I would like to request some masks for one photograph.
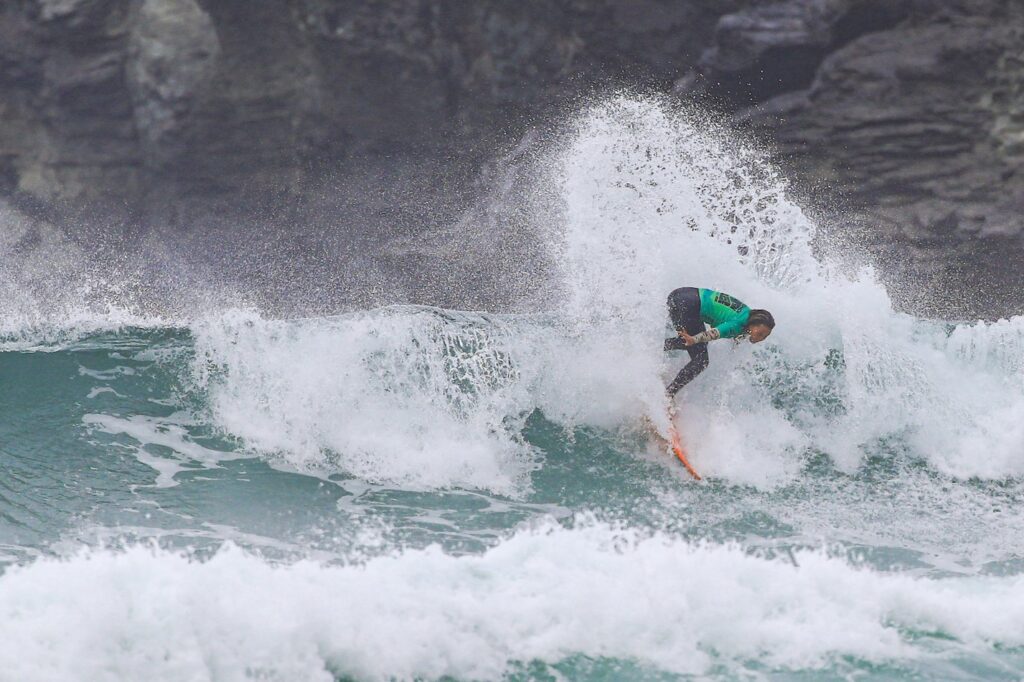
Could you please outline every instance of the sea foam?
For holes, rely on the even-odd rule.
[[[788,187],[757,151],[737,144],[705,121],[652,100],[617,98],[582,113],[566,138],[552,145],[537,182],[557,189],[562,201],[541,218],[562,280],[562,304],[539,315],[496,315],[404,307],[364,311],[340,317],[285,321],[222,311],[192,323],[197,343],[196,377],[209,395],[213,421],[257,450],[300,467],[320,467],[378,481],[427,489],[466,486],[517,496],[529,488],[529,472],[541,462],[518,434],[526,416],[535,408],[570,432],[579,425],[611,430],[636,428],[646,417],[664,432],[666,401],[663,388],[687,357],[661,351],[668,329],[665,297],[675,286],[705,286],[730,292],[752,306],[772,309],[779,326],[763,345],[722,341],[711,344],[711,368],[678,396],[682,430],[695,466],[709,476],[768,489],[794,480],[809,454],[824,453],[844,472],[855,473],[884,442],[952,477],[1006,478],[1024,475],[1024,374],[1021,367],[1024,317],[995,323],[946,325],[898,312],[870,268],[851,271],[815,253],[816,226],[787,195]]]
[[[771,670],[809,670],[855,661],[873,662],[957,659],[984,663],[1024,645],[1024,577],[929,580],[879,573],[818,552],[801,552],[781,560],[763,559],[733,546],[696,544],[583,520],[573,529],[546,523],[518,532],[479,556],[453,556],[434,548],[401,552],[350,565],[329,565],[307,560],[278,566],[229,546],[205,562],[143,546],[122,552],[96,551],[62,559],[44,559],[10,570],[0,580],[0,667],[11,680],[204,680],[285,679],[330,680],[347,675],[362,679],[497,679],[520,664],[538,661],[553,665],[575,656],[632,661],[652,670],[696,675],[751,666]]]

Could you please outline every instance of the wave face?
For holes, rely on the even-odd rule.
[[[0,612],[5,613],[0,663],[18,679],[492,679],[852,676],[1013,679],[1024,654],[1020,504],[1024,489],[1024,318],[974,323],[928,320],[897,312],[869,269],[855,270],[821,256],[828,246],[761,156],[701,118],[654,101],[623,97],[592,107],[535,155],[533,181],[502,210],[535,223],[513,234],[538,239],[555,275],[535,288],[558,292],[557,303],[530,314],[475,312],[406,305],[285,319],[237,303],[260,295],[206,297],[177,276],[155,296],[53,239],[42,239],[35,259],[4,242],[0,307],[0,456],[9,475],[0,487]],[[679,396],[681,433],[705,484],[690,482],[653,433],[666,428],[664,388],[685,357],[664,351],[667,292],[688,285],[716,288],[773,312],[779,325],[765,344],[716,342],[709,369]],[[67,262],[53,282],[40,277],[44,262]]]

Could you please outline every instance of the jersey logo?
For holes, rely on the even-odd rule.
[[[745,306],[745,304],[738,300],[724,293],[717,293],[715,297],[715,302],[725,306],[736,312],[740,312]]]

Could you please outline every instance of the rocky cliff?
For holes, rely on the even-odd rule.
[[[496,136],[513,136],[589,87],[620,83],[667,88],[696,61],[719,14],[743,3],[713,0],[684,3],[643,0],[632,2],[461,2],[457,0],[381,0],[363,3],[311,0],[11,0],[0,11],[0,82],[4,95],[0,149],[5,187],[48,199],[108,196],[135,201],[154,192],[190,196],[237,190],[242,185],[288,186],[328,164],[359,154],[392,155],[469,153],[483,159]]]
[[[695,72],[676,86],[684,92],[702,88],[727,99],[738,120],[760,129],[775,149],[780,163],[812,189],[814,204],[836,207],[840,231],[859,226],[855,237],[880,256],[893,278],[955,293],[951,300],[965,315],[982,308],[1020,312],[1024,265],[1022,235],[1024,196],[1024,4],[1010,1],[879,2],[847,0],[796,0],[749,8],[720,19],[714,45],[704,53]],[[907,290],[898,292],[905,302],[914,302],[920,294]]]
[[[0,192],[32,207],[115,207],[132,222],[201,225],[201,217],[250,203],[267,208],[278,197],[314,194],[324,179],[358,166],[367,189],[401,183],[441,197],[459,178],[435,178],[439,165],[468,175],[498,149],[511,149],[521,134],[588,93],[620,85],[669,92],[716,107],[767,142],[837,236],[864,244],[898,280],[907,275],[966,300],[979,283],[990,288],[963,308],[965,312],[1019,312],[1023,253],[1019,208],[1024,202],[1024,113],[1024,7],[1013,0],[498,0],[370,0],[356,4],[339,0],[7,0],[0,12]],[[346,205],[346,211],[379,213],[386,200],[372,206]]]

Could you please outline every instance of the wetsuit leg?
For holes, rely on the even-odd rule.
[[[674,328],[678,331],[684,329],[692,336],[705,331],[705,326],[700,316],[700,298],[698,289],[690,286],[674,290],[668,297],[669,314]],[[691,360],[679,373],[667,389],[668,395],[672,396],[709,366],[709,356],[706,343],[686,347],[682,339],[677,337],[664,340],[664,350],[687,350]]]
[[[681,389],[707,368],[709,364],[709,356],[706,343],[695,345],[686,349],[690,356],[690,360],[680,371],[667,388],[667,392],[669,396],[673,396]]]
[[[672,324],[676,331],[685,330],[692,335],[697,335],[705,330],[705,326],[701,318],[700,296],[698,289],[691,287],[675,289],[669,296],[667,303]],[[677,336],[664,341],[665,350],[678,350],[687,349],[682,339]]]

